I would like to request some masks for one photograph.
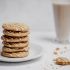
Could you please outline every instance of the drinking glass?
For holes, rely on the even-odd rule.
[[[54,18],[55,24],[56,34],[57,38],[56,38],[58,42],[65,43],[66,43],[70,42],[70,0],[53,0],[52,2],[53,8]]]

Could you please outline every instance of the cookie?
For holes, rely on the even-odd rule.
[[[3,42],[4,46],[11,47],[15,47],[20,48],[20,47],[24,48],[24,47],[28,46],[29,42],[15,42],[17,43],[13,42]]]
[[[70,65],[70,60],[68,58],[62,57],[58,57],[57,59],[56,57],[55,63],[59,65]]]
[[[13,58],[20,58],[28,56],[29,52],[18,52],[12,53],[2,52],[1,55],[6,57]]]
[[[8,42],[19,42],[28,41],[28,36],[20,37],[12,37],[4,35],[2,37],[3,41]]]
[[[20,31],[15,31],[5,30],[3,31],[4,35],[11,36],[16,36],[19,37],[26,36],[30,33],[27,31],[22,32]]]
[[[3,28],[7,30],[18,31],[28,31],[29,29],[29,28],[26,24],[22,23],[6,23],[2,25]]]
[[[14,48],[16,47],[12,48],[9,48],[5,46],[2,48],[3,53],[4,52],[13,52],[11,53],[16,52],[27,52],[29,49],[29,47],[19,48]]]

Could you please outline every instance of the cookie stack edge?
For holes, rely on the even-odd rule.
[[[3,45],[3,46],[2,50],[1,55],[6,57],[15,58],[25,57],[28,56],[29,52],[29,27],[25,24],[15,23],[9,24],[11,23],[4,23],[6,24],[2,24],[4,25],[2,26],[4,30],[3,29],[3,34],[5,35],[2,35]]]

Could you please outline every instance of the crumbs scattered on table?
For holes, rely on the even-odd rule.
[[[61,49],[59,48],[57,48],[54,50],[58,51]]]
[[[54,54],[57,55],[58,54],[55,50]]]
[[[54,54],[57,55],[59,54],[60,48],[56,48],[54,51]]]
[[[61,57],[61,55],[66,53],[67,51],[68,53],[68,48],[69,47],[65,46],[62,48],[55,48],[54,53],[54,55],[57,55],[56,58],[56,60],[54,60],[55,64],[63,66],[66,65],[70,65],[70,60],[66,57]],[[59,54],[60,55],[58,55],[58,54]]]

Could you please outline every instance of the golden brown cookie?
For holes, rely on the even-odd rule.
[[[56,57],[55,63],[59,65],[70,65],[70,60],[68,58],[62,57],[58,57],[57,59]]]
[[[29,52],[18,52],[12,53],[2,52],[1,55],[6,57],[13,58],[20,58],[28,56]]]
[[[2,37],[3,41],[8,42],[19,42],[28,41],[28,36],[22,37],[12,37],[3,35]]]
[[[29,32],[27,31],[22,32],[20,31],[15,31],[5,30],[3,31],[4,35],[10,36],[14,36],[19,37],[28,36]]]
[[[24,48],[24,47],[28,46],[29,43],[27,42],[15,42],[17,43],[13,42],[14,43],[10,42],[3,42],[4,46],[11,47],[15,47],[20,48],[20,47]]]
[[[2,49],[3,52],[13,52],[11,53],[16,52],[27,52],[29,49],[29,47],[19,48],[14,48],[16,47],[11,48],[4,46]]]
[[[28,31],[29,29],[29,28],[26,24],[22,23],[18,23],[14,22],[16,23],[7,23],[3,24],[3,26],[2,27],[7,30],[20,31]]]

